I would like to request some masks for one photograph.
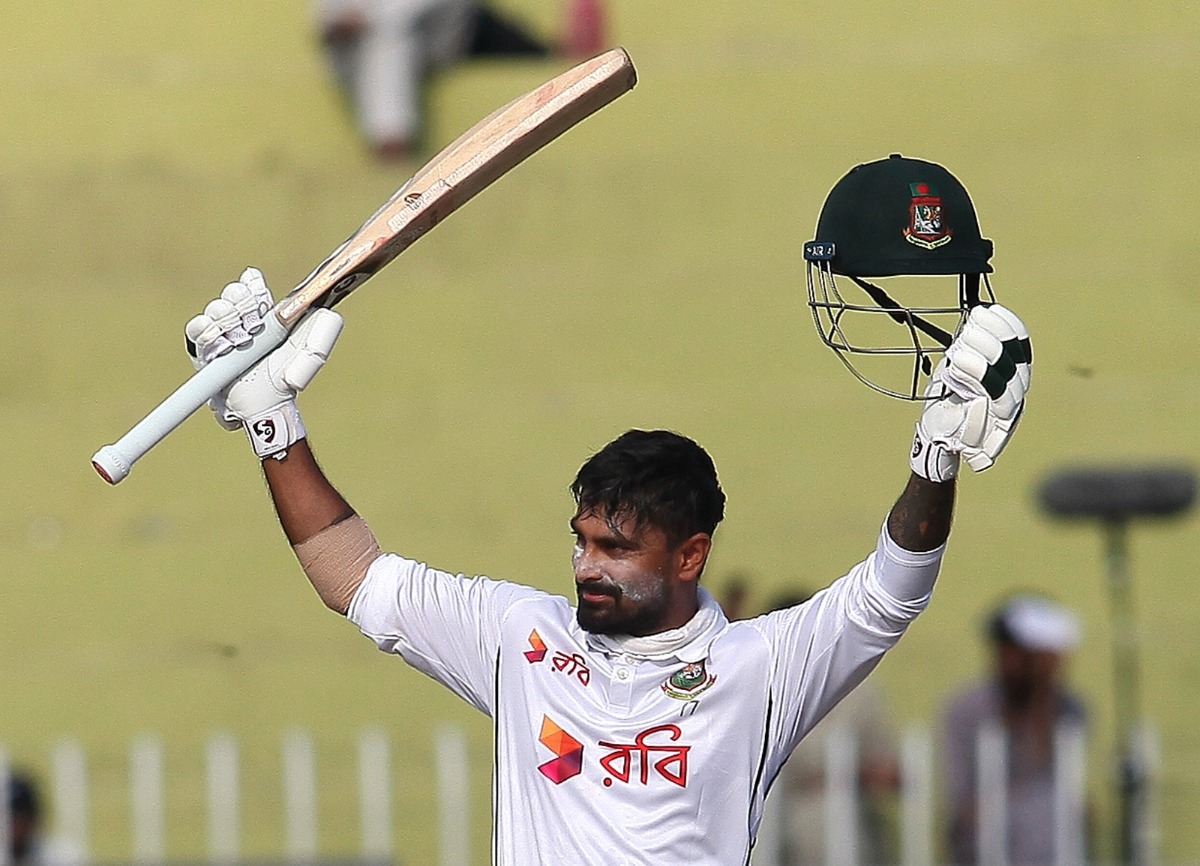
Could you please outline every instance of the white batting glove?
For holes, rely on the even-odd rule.
[[[208,402],[219,424],[229,431],[243,427],[258,457],[283,456],[287,448],[307,434],[294,397],[309,384],[326,361],[343,327],[344,319],[332,310],[316,309],[305,316],[282,345]],[[202,314],[191,319],[184,328],[188,353],[196,369],[244,344],[264,328],[264,320],[274,303],[261,271],[248,267],[237,281],[227,285],[219,297],[208,304]]]
[[[1032,355],[1028,333],[1023,323],[1008,309],[996,304],[975,307],[935,371],[926,392],[927,402],[918,423],[910,457],[912,471],[934,482],[947,481],[957,476],[961,457],[976,472],[989,468],[1006,446],[1019,421],[1030,382]]]

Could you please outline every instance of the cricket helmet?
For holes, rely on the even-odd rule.
[[[965,187],[946,169],[935,163],[894,155],[854,167],[831,189],[819,216],[815,239],[804,245],[809,303],[819,335],[858,379],[877,391],[902,399],[923,400],[922,374],[927,377],[974,305],[995,301],[987,275],[991,273],[992,242],[982,237],[976,213]],[[866,278],[901,278],[906,303],[893,299],[892,294]],[[957,294],[952,295],[945,279],[956,276]]]

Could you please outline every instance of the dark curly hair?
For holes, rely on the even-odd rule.
[[[584,463],[570,487],[579,514],[601,515],[612,525],[631,518],[637,531],[653,526],[663,531],[671,547],[698,533],[713,534],[724,513],[725,496],[720,487],[712,458],[693,440],[671,431],[630,430],[611,442]]]

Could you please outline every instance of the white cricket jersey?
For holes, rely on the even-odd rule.
[[[799,739],[873,668],[927,603],[943,550],[915,554],[899,549],[884,532],[874,554],[806,603],[749,620],[730,622],[716,609],[712,625],[663,661],[604,651],[578,624],[569,600],[517,584],[445,573],[391,554],[376,560],[351,603],[348,617],[384,651],[395,653],[495,720],[493,861],[502,866],[673,864],[724,866],[747,863],[768,788]],[[716,605],[704,592],[704,605]]]

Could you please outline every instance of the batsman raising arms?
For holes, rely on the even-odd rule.
[[[700,581],[726,503],[712,460],[696,442],[672,432],[629,430],[586,460],[573,483],[573,600],[505,581],[451,574],[382,550],[372,531],[319,469],[294,401],[329,356],[343,322],[331,309],[313,310],[282,346],[210,403],[227,429],[244,427],[259,458],[282,526],[307,576],[326,605],[346,617],[385,652],[394,653],[494,719],[494,861],[499,864],[745,864],[749,859],[770,785],[800,738],[871,671],[928,603],[949,532],[960,460],[979,470],[989,467],[1007,443],[1023,408],[1031,358],[1026,329],[1012,312],[977,297],[990,253],[964,188],[940,165],[895,157],[857,167],[833,189],[823,209],[816,241],[806,245],[811,281],[832,289],[809,294],[825,341],[842,353],[870,350],[844,333],[846,314],[870,310],[841,300],[834,275],[867,285],[887,327],[911,337],[915,371],[929,380],[922,392],[903,395],[922,401],[906,486],[884,521],[874,551],[809,601],[753,619],[730,623]],[[261,273],[250,268],[185,329],[198,368],[246,340],[272,302]],[[924,317],[933,310],[905,308],[863,277],[956,275],[963,290],[948,332]]]

